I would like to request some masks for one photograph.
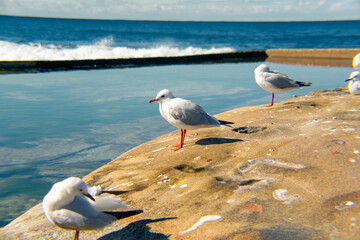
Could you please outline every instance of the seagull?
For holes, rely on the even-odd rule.
[[[352,63],[353,68],[358,69],[360,69],[360,53],[359,53],[355,56],[354,57]]]
[[[356,95],[360,94],[360,71],[355,71],[351,73],[349,78],[345,80],[345,82],[349,81],[348,85],[348,89],[349,91],[352,95]]]
[[[78,177],[70,177],[69,178],[54,184],[51,189],[44,198],[42,203],[42,207],[46,217],[53,224],[61,228],[75,230],[74,240],[78,240],[79,236],[80,230],[92,230],[101,228],[117,220],[139,214],[144,210],[117,211],[109,211],[119,208],[126,208],[128,207],[112,195],[98,189],[98,187],[89,189],[86,183]],[[90,195],[91,191],[94,195]]]
[[[273,106],[274,101],[275,93],[280,92],[289,91],[287,90],[295,89],[299,88],[303,86],[309,86],[313,83],[311,83],[296,81],[290,78],[285,74],[280,72],[274,71],[270,71],[269,67],[265,64],[260,64],[255,70],[255,79],[258,85],[265,90],[266,90],[272,93],[272,100],[270,105],[267,106]]]
[[[159,109],[160,113],[164,119],[174,126],[181,130],[181,140],[179,144],[176,144],[172,150],[176,151],[182,148],[184,144],[184,141],[187,129],[193,129],[213,127],[219,127],[220,125],[233,124],[232,122],[225,121],[219,120],[205,112],[203,108],[197,104],[191,101],[184,99],[176,97],[167,89],[164,89],[159,92],[155,98],[149,101],[150,103],[155,102],[159,102]]]

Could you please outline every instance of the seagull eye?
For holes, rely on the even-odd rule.
[[[84,189],[80,189],[81,193],[83,190]]]
[[[165,96],[166,95],[161,95],[161,97],[159,98],[164,98]]]

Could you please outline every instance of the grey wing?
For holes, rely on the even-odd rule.
[[[59,227],[80,230],[87,230],[100,228],[116,220],[116,218],[110,215],[101,212],[96,210],[89,201],[84,197],[80,196],[76,196],[73,202],[63,207],[63,208],[52,213],[53,215],[52,219]]]
[[[82,230],[86,230],[87,228],[86,227],[85,220],[83,216],[75,212],[67,210],[68,209],[60,209],[62,210],[57,210],[50,213],[49,214],[50,217],[55,224],[60,227],[65,229]]]
[[[276,87],[280,89],[295,88],[301,87],[300,86],[300,85],[296,83],[296,81],[290,78],[285,74],[280,72],[272,71],[273,72],[268,72],[264,73],[265,80]]]
[[[219,123],[217,119],[210,115],[205,112],[205,111],[202,107],[195,103],[190,101],[185,101],[171,108],[169,112],[172,117],[177,120],[179,120],[186,124],[194,126],[199,125],[219,125]]]
[[[120,208],[127,209],[128,207],[127,205],[121,202],[119,198],[114,195],[105,193],[103,193],[100,195],[95,197],[95,201],[96,202],[92,203],[94,208],[99,211],[108,211]]]

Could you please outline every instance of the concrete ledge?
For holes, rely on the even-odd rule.
[[[352,59],[356,54],[360,52],[360,49],[271,49],[265,51],[268,56],[271,57],[280,57],[285,58],[283,57],[289,58],[293,57],[294,58],[310,58],[343,59]]]
[[[352,67],[352,60],[355,55],[360,52],[360,49],[273,49],[265,51],[268,56],[266,60],[268,62],[284,64],[302,65],[309,66],[316,66],[339,67]]]
[[[219,63],[230,62],[241,62],[264,61],[267,57],[267,56],[264,50],[256,50],[254,51],[241,51],[225,53],[213,54],[194,55],[190,56],[168,57],[137,58],[117,59],[101,59],[79,60],[40,61],[0,61],[0,73],[38,72],[69,70],[85,70],[96,69],[119,68],[150,66],[164,65],[181,64]]]
[[[268,61],[269,62],[290,64],[330,66],[345,67],[351,67],[351,62],[353,57],[360,52],[360,49],[272,49],[268,50],[236,51],[235,52],[212,54],[207,54],[187,56],[169,57],[135,58],[103,59],[75,60],[36,61],[0,61],[0,74],[19,73],[30,73],[54,71],[73,70],[82,70],[135,67],[167,65],[182,64],[198,64],[213,63],[246,62]]]

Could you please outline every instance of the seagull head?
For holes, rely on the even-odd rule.
[[[269,72],[270,70],[269,66],[265,64],[263,64],[259,65],[255,70],[255,74],[257,72]]]
[[[174,98],[174,96],[171,92],[171,91],[167,89],[164,89],[160,91],[155,98],[150,100],[149,103],[153,102],[157,102],[161,103],[169,99]]]
[[[360,81],[360,71],[355,71],[351,73],[348,79],[345,80],[345,82],[354,80],[356,81]]]
[[[88,198],[93,201],[95,201],[95,199],[89,194],[87,185],[82,179],[75,177],[71,177],[62,181],[63,186],[66,190],[69,195],[76,196],[80,196],[82,195]]]

